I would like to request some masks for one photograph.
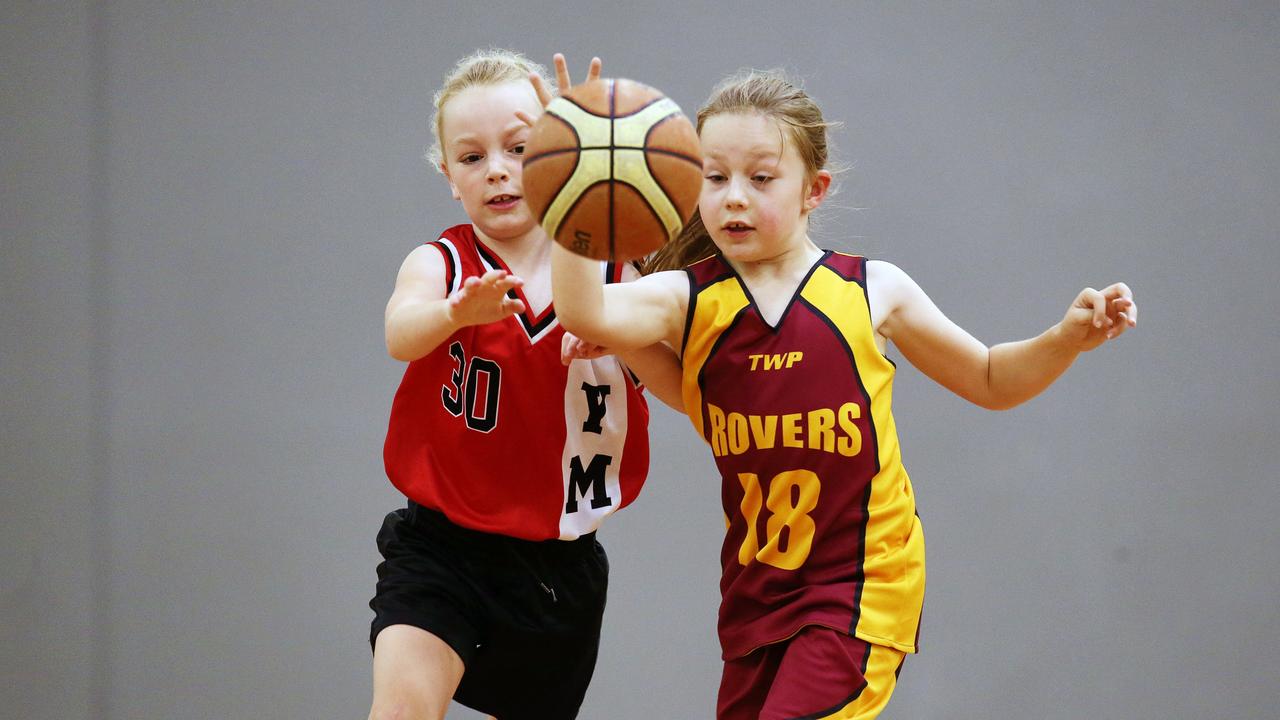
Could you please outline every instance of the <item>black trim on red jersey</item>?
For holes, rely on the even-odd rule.
[[[454,280],[460,270],[455,264],[453,255],[446,246],[442,243],[443,237],[427,244],[435,247],[442,254],[446,271],[445,286],[446,296],[450,293],[454,285]]]
[[[858,389],[866,403],[868,427],[870,431],[871,449],[874,468],[871,478],[868,482],[861,504],[863,521],[860,525],[859,552],[855,568],[855,583],[857,588],[853,601],[852,618],[848,633],[855,634],[860,619],[861,597],[866,582],[864,565],[866,553],[866,533],[869,522],[869,504],[875,476],[881,472],[878,436],[872,405],[872,401],[861,376],[853,349],[849,346],[848,341],[826,314],[803,298],[799,298],[799,302],[803,303],[820,321],[827,325],[846,352]]]
[[[541,316],[531,317],[532,307],[519,288],[514,288],[507,293],[507,297],[521,301],[525,308],[523,312],[516,314],[520,324],[523,328],[531,341],[548,328],[556,319],[553,303],[548,305],[544,310]],[[508,266],[494,253],[486,247],[477,237],[474,243],[477,252],[485,264],[511,272]]]
[[[545,330],[557,319],[552,306],[548,306],[548,311],[544,313],[543,317],[537,320],[536,324],[532,324],[525,314],[518,315],[520,323],[530,338],[532,339]],[[528,306],[527,301],[521,301],[525,303],[527,309]]]

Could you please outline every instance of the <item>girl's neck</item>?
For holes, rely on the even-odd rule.
[[[806,234],[785,250],[774,256],[750,261],[727,261],[744,280],[770,281],[799,278],[806,274],[823,252],[810,240]]]
[[[484,245],[497,254],[513,273],[519,275],[532,274],[533,270],[545,265],[549,266],[550,258],[550,241],[540,227],[535,226],[521,236],[505,239],[495,239],[487,236],[474,226],[477,236]]]
[[[792,244],[790,248],[774,257],[750,262],[730,262],[752,298],[757,311],[764,322],[775,327],[781,320],[801,284],[823,252],[805,236],[802,242]]]

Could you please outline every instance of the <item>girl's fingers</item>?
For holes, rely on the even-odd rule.
[[[1131,327],[1136,327],[1138,309],[1136,303],[1131,300],[1127,300],[1127,305],[1123,310],[1123,314],[1127,320],[1127,324]]]
[[[556,53],[553,58],[556,75],[558,93],[563,94],[573,87],[564,55],[560,53]],[[585,82],[590,82],[600,78],[602,67],[602,60],[598,57],[593,57],[589,65]],[[544,106],[551,100],[549,94],[547,99],[543,102]],[[535,88],[539,87],[539,83],[535,82]],[[540,92],[539,99],[543,98]]]
[[[1107,340],[1119,337],[1130,325],[1130,320],[1125,312],[1120,312],[1115,325],[1111,327],[1107,333]]]
[[[1091,323],[1096,328],[1103,328],[1107,323],[1107,301],[1102,293],[1092,288],[1085,288],[1078,297],[1077,306],[1091,312]]]
[[[1136,317],[1137,307],[1130,290],[1124,283],[1116,283],[1102,292],[1109,300],[1109,309],[1112,316],[1124,316],[1122,322],[1131,327],[1136,325]]]
[[[563,364],[567,366],[575,359],[581,358],[581,354],[579,346],[581,341],[573,335],[567,333],[562,336],[561,360]]]
[[[542,77],[534,72],[530,72],[529,77],[530,81],[534,88],[538,99],[541,105],[545,108],[552,100],[554,95],[550,88],[547,87]],[[520,115],[519,110],[516,115]]]
[[[1129,287],[1124,282],[1119,282],[1113,284],[1102,291],[1106,297],[1114,299],[1123,298],[1132,300],[1132,293]]]
[[[562,94],[571,87],[570,77],[568,72],[566,60],[562,53],[556,53],[553,57],[557,81],[557,88]]]

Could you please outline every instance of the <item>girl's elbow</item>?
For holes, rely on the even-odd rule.
[[[985,401],[987,402],[976,403],[981,407],[990,411],[1003,411],[1011,409],[1021,403],[1016,402],[1002,401]]]
[[[607,328],[590,317],[573,313],[562,313],[557,309],[557,319],[565,330],[573,334],[584,341],[603,346],[610,345],[607,341]]]
[[[995,411],[1002,411],[1010,409],[1020,404],[1023,400],[1004,396],[987,392],[989,393],[969,393],[962,396],[971,403],[986,410]]]
[[[389,357],[395,360],[403,362],[410,362],[413,358],[406,352],[404,348],[392,343],[387,343],[387,352]]]
[[[411,362],[422,357],[426,353],[418,352],[419,348],[416,348],[402,338],[388,334],[386,338],[386,347],[388,356],[395,360],[402,362]]]
[[[1028,396],[996,395],[988,395],[979,400],[973,400],[974,403],[985,409],[993,411],[1003,411],[1012,409],[1021,405],[1032,398]]]

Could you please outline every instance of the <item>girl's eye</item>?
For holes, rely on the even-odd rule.
[[[474,153],[469,153],[462,156],[459,161],[464,164],[471,164],[477,162],[481,159],[481,155]]]
[[[752,177],[752,181],[758,184],[762,185],[774,179],[765,175],[756,175]]]
[[[712,173],[705,175],[705,180],[714,183],[719,183],[724,181],[725,177],[717,173]]]
[[[525,151],[525,144],[521,143],[513,147],[511,150],[514,154],[519,155],[523,155]]]

